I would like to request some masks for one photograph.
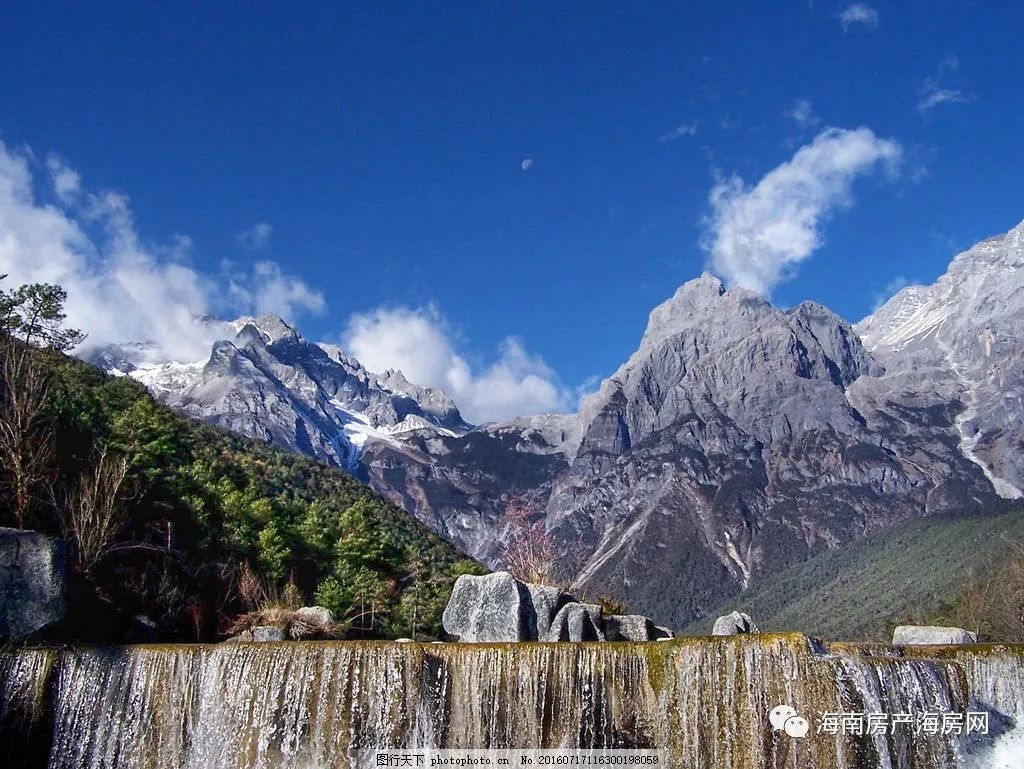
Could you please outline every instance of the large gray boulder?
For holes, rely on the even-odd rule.
[[[65,610],[65,580],[66,558],[64,544],[59,541],[36,532],[5,528],[0,529],[0,638],[14,641],[23,639],[61,620]]]
[[[655,626],[649,618],[641,615],[605,615],[603,621],[603,630],[607,641],[623,641],[644,642],[653,640],[655,633]]]
[[[464,642],[505,642],[531,640],[536,627],[536,619],[531,605],[530,594],[525,585],[517,580],[508,572],[500,571],[484,576],[462,575],[457,579],[451,596],[442,616],[443,626],[446,632]]]
[[[556,642],[561,641],[579,642],[604,640],[590,612],[582,604],[573,602],[563,606],[554,619],[546,636],[539,640]]]
[[[712,636],[730,636],[739,634],[754,633],[759,632],[758,628],[749,615],[738,611],[734,611],[729,614],[717,618],[713,626]]]
[[[893,645],[935,645],[968,644],[977,643],[977,638],[975,634],[963,629],[955,627],[908,625],[902,625],[895,628],[892,641]]]
[[[293,640],[304,640],[333,638],[338,637],[339,633],[333,613],[326,606],[303,606],[296,610],[286,623],[286,636]]]
[[[551,629],[553,620],[564,606],[574,601],[574,598],[557,587],[551,586],[527,583],[525,587],[529,594],[535,620],[535,627],[530,635],[531,638],[540,639],[546,639]]]

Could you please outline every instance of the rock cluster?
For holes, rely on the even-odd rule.
[[[4,598],[0,602],[0,640],[22,640],[62,619],[65,611],[65,549],[62,542],[37,532],[0,527],[0,594]]]
[[[573,596],[555,587],[521,582],[507,572],[501,571],[483,576],[462,575],[456,582],[442,618],[445,632],[463,642],[568,641],[652,641],[674,637],[671,630],[657,626],[647,617],[636,615],[606,615],[600,605],[577,601]]]

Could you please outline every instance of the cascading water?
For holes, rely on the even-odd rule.
[[[920,647],[903,650],[842,644],[824,647],[800,635],[760,635],[641,644],[412,644],[333,642],[0,651],[0,766],[57,769],[318,769],[350,766],[357,750],[390,747],[496,748],[651,747],[667,749],[674,766],[690,769],[868,769],[997,769],[1024,766],[1021,743],[1013,741],[1024,723],[1024,647]],[[814,730],[803,740],[772,729],[767,712],[784,702],[814,721],[824,712],[953,712],[974,709],[989,712],[994,733],[988,737],[954,734],[831,734]]]

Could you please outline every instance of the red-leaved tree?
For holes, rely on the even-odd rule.
[[[503,554],[503,560],[509,572],[518,579],[526,582],[540,584],[555,584],[559,579],[559,551],[554,538],[546,529],[543,516],[534,513],[520,501],[513,501],[506,510],[506,520],[509,526],[508,541]]]

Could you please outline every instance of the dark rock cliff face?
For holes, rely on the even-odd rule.
[[[1024,311],[1024,225],[959,255],[935,286],[906,288],[855,329],[825,307],[808,301],[786,312],[742,288],[728,291],[709,274],[689,282],[653,312],[636,352],[572,415],[543,415],[476,427],[464,424],[454,404],[442,392],[409,384],[398,371],[376,376],[331,346],[310,344],[275,317],[236,322],[237,338],[217,345],[206,364],[172,364],[131,372],[167,401],[188,413],[347,467],[379,492],[492,566],[500,566],[510,504],[523,504],[545,515],[548,530],[579,558],[574,589],[581,595],[617,597],[660,622],[681,626],[770,572],[911,517],[982,512],[1019,497],[1024,481],[1024,347],[1019,332]]]
[[[522,443],[524,434],[516,430],[477,430],[458,436],[439,435],[428,429],[406,436],[402,445],[369,441],[360,455],[360,472],[369,485],[395,504],[411,512],[439,532],[457,543],[469,554],[491,564],[499,563],[506,536],[505,512],[514,503],[543,511],[550,496],[553,480],[564,472],[569,464],[566,457],[540,438]]]
[[[0,633],[0,641],[21,641],[60,621],[65,614],[65,583],[66,551],[62,542],[33,531],[0,528]]]

